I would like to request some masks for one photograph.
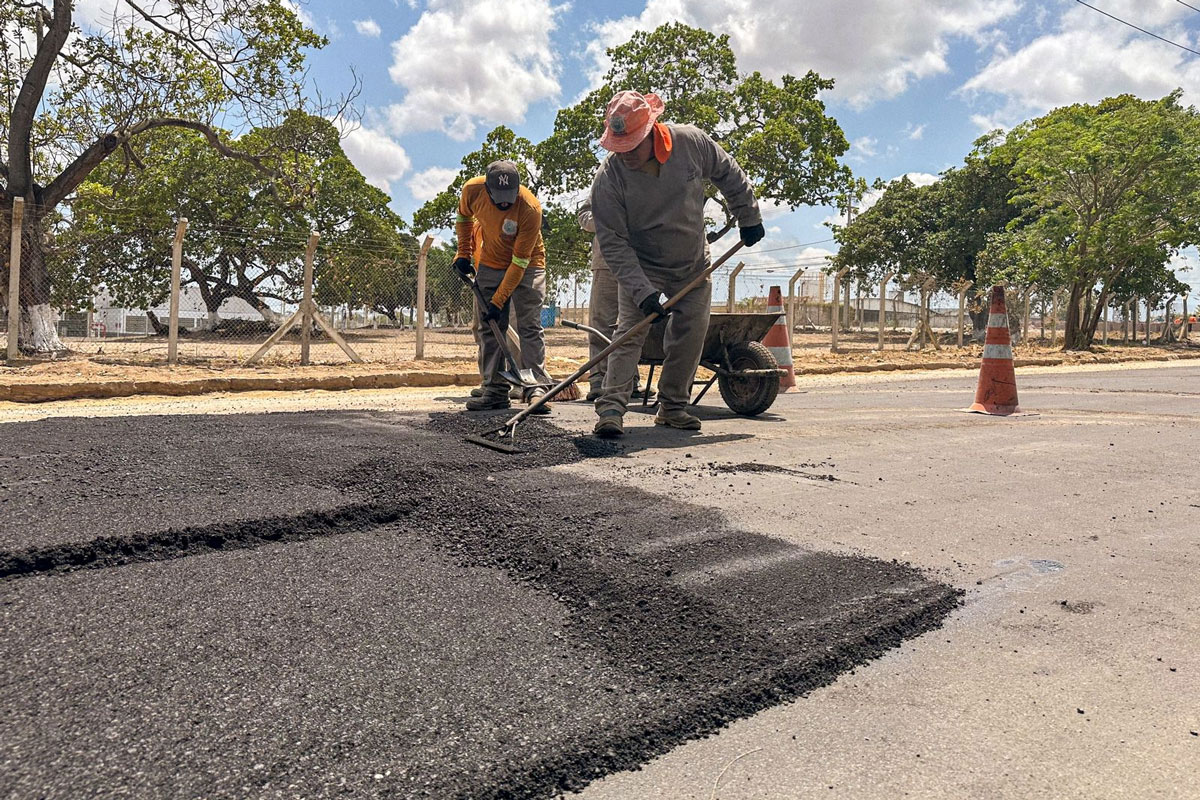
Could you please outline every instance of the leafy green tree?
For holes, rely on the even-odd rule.
[[[1098,322],[1116,285],[1139,283],[1141,272],[1151,281],[1175,251],[1197,241],[1197,184],[1200,179],[1200,118],[1194,108],[1180,106],[1178,90],[1155,102],[1127,95],[1106,99],[1095,105],[1078,104],[1054,110],[1013,130],[994,156],[1012,164],[1011,174],[1016,183],[1015,202],[1025,205],[1025,212],[1008,226],[1014,231],[1009,252],[1042,269],[1053,269],[1069,290],[1064,349],[1088,349],[1092,344]]]
[[[294,111],[280,126],[255,130],[231,142],[240,150],[287,151],[292,168],[305,174],[311,190],[300,196],[282,196],[270,175],[247,164],[229,161],[200,140],[182,131],[168,131],[131,149],[133,163],[112,159],[101,164],[77,192],[70,227],[56,239],[56,247],[75,258],[61,260],[64,275],[72,268],[85,279],[58,283],[75,287],[105,286],[118,305],[142,309],[160,303],[169,293],[169,256],[174,216],[187,216],[190,226],[184,250],[183,283],[196,285],[214,326],[221,306],[232,297],[242,299],[273,323],[278,317],[266,301],[296,302],[300,293],[305,245],[310,230],[323,234],[314,267],[318,302],[368,305],[394,318],[397,306],[411,305],[412,281],[399,280],[415,258],[416,242],[404,232],[402,220],[388,208],[388,195],[369,184],[342,151],[338,131],[328,120]],[[60,298],[76,306],[90,303],[90,293],[84,296]]]
[[[26,352],[48,352],[62,349],[53,325],[52,303],[56,284],[44,254],[50,226],[91,174],[116,152],[135,163],[140,142],[167,129],[187,129],[224,157],[268,172],[269,149],[244,151],[233,148],[214,122],[220,116],[236,128],[279,124],[302,94],[304,50],[324,46],[324,40],[303,26],[285,0],[181,0],[151,4],[125,0],[115,3],[114,23],[108,30],[82,30],[75,24],[72,0],[26,0],[0,4],[0,94],[4,107],[0,120],[0,181],[4,181],[0,199],[0,254],[7,262],[8,232],[14,196],[25,200],[20,297],[19,344]],[[291,194],[306,191],[301,175],[282,183]],[[287,161],[278,160],[276,169],[288,167]]]
[[[577,229],[573,197],[589,188],[601,158],[596,143],[603,131],[603,116],[608,101],[619,88],[658,93],[667,105],[663,120],[696,125],[710,134],[737,159],[754,183],[757,197],[795,207],[829,202],[854,183],[848,168],[837,161],[849,148],[843,132],[833,118],[828,116],[818,94],[833,87],[833,82],[811,72],[802,77],[786,75],[776,83],[757,73],[741,77],[727,37],[673,22],[651,32],[638,32],[626,43],[608,51],[613,63],[602,85],[574,105],[558,111],[553,133],[537,145],[502,126],[490,132],[479,149],[463,157],[463,168],[447,189],[416,212],[412,227],[415,232],[450,227],[463,181],[482,173],[486,164],[500,157],[516,161],[526,183],[543,204],[548,255],[548,282],[552,292],[573,276],[585,274],[589,268],[587,245],[591,239]],[[715,241],[737,225],[718,194],[710,187],[713,215],[709,240]]]

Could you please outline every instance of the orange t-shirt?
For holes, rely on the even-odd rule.
[[[509,210],[500,210],[488,196],[483,175],[466,181],[462,191],[455,228],[458,241],[457,257],[472,258],[481,267],[504,270],[505,275],[491,300],[495,306],[502,307],[521,280],[527,268],[545,268],[545,250],[541,232],[541,210],[539,200],[524,186],[520,187],[517,200]],[[482,232],[481,253],[475,254],[476,236]]]

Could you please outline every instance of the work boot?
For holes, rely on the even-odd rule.
[[[538,387],[527,391],[525,395],[525,402],[531,404],[539,398],[545,396],[546,392],[544,388]],[[530,414],[539,415],[546,415],[550,414],[552,410],[549,404],[546,403],[533,410]]]
[[[508,394],[509,399],[519,401],[523,399],[526,390],[521,387],[514,386],[510,390]]]
[[[470,396],[473,398],[478,398],[483,396],[485,391],[483,386],[476,386],[470,390]]]
[[[510,401],[507,395],[498,395],[485,393],[481,397],[472,399],[466,402],[465,406],[468,411],[507,409],[511,407]]]
[[[701,422],[699,418],[687,412],[681,408],[670,408],[660,407],[654,419],[654,424],[684,430],[697,431],[701,429]]]
[[[593,402],[603,396],[603,387],[593,385],[589,390],[586,396],[586,402]]]
[[[595,424],[593,432],[596,437],[601,438],[617,438],[623,436],[625,432],[623,425],[623,414],[618,411],[608,411],[601,414],[599,419]]]

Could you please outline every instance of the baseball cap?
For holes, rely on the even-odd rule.
[[[519,195],[520,177],[515,163],[507,160],[499,160],[491,163],[486,167],[485,186],[493,203],[514,203]]]
[[[600,140],[600,145],[609,152],[623,153],[634,149],[643,141],[655,122],[664,111],[664,103],[655,93],[642,94],[631,90],[623,90],[614,95],[607,107],[605,117],[605,131]]]

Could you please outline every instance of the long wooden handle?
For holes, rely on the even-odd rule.
[[[506,422],[504,428],[509,429],[518,424],[531,413],[581,377],[587,371],[607,357],[624,342],[652,325],[662,315],[652,314],[647,316],[624,334],[615,338],[607,347],[579,368],[570,376],[551,388],[543,395]],[[706,281],[711,275],[745,245],[739,241],[714,263],[663,304],[664,309],[670,309],[685,296]]]

